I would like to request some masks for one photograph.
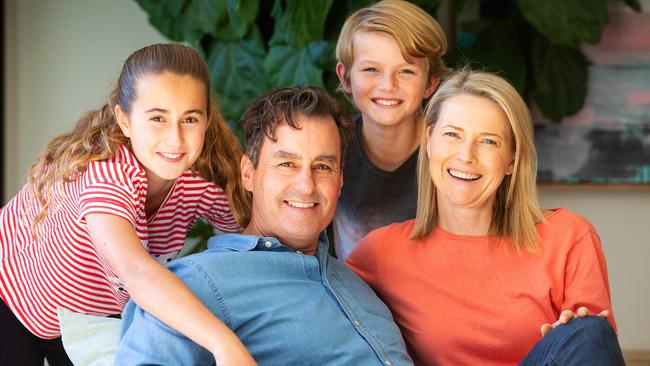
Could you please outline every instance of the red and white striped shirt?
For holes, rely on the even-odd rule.
[[[128,300],[129,294],[106,260],[97,252],[86,227],[85,218],[88,213],[106,213],[122,217],[132,223],[142,244],[155,259],[164,264],[174,258],[183,246],[187,232],[199,218],[205,218],[221,231],[232,232],[241,230],[232,214],[224,191],[217,185],[187,172],[178,178],[157,213],[148,219],[145,214],[145,201],[147,194],[147,182],[145,172],[128,149],[123,146],[110,160],[90,162],[86,171],[79,179],[64,185],[64,196],[57,210],[41,221],[35,238],[30,227],[41,206],[29,198],[27,185],[0,212],[0,296],[26,327],[38,337],[53,338],[61,336],[55,309],[61,307],[77,312],[95,315],[108,315],[120,313]]]

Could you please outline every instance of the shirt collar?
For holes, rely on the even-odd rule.
[[[253,235],[231,234],[223,234],[211,237],[208,241],[208,249],[212,252],[233,252],[256,251],[280,251],[295,252],[293,249],[279,242],[279,240],[273,237],[266,237]],[[329,245],[327,237],[324,231],[320,233],[316,256],[321,263],[327,258]]]

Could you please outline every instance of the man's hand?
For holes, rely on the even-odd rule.
[[[579,317],[585,317],[591,315],[589,311],[586,307],[580,307],[575,313],[571,310],[563,310],[560,314],[559,318],[556,322],[552,324],[546,323],[541,326],[541,333],[543,337],[550,331],[557,326],[561,324],[565,324],[574,318]],[[605,318],[608,318],[610,314],[610,310],[604,310],[595,315]]]

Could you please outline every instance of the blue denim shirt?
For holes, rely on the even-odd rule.
[[[258,363],[263,366],[270,365],[412,365],[400,333],[389,311],[367,284],[342,263],[328,255],[327,240],[322,234],[316,256],[305,255],[282,244],[275,238],[230,234],[210,238],[207,251],[170,262],[169,269],[179,276],[210,310],[234,331]],[[145,312],[131,301],[127,305],[123,314],[122,338],[116,357],[116,365],[156,364],[165,365],[210,365],[215,363],[211,353]]]

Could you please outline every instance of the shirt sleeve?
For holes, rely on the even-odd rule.
[[[361,239],[359,243],[346,259],[345,263],[365,281],[374,287],[376,283],[379,264],[378,263],[380,245],[384,238],[383,229],[371,231],[371,232]]]
[[[206,192],[206,197],[211,204],[211,206],[208,210],[204,218],[211,223],[214,228],[220,231],[228,233],[236,233],[241,232],[242,229],[235,219],[225,193],[222,189],[217,187],[216,189],[211,189]]]
[[[115,365],[205,365],[214,364],[214,358],[208,350],[198,345],[182,334],[159,320],[145,311],[131,300],[126,306],[122,316],[121,338],[116,355]],[[212,312],[228,325],[227,318],[222,311],[223,308],[214,283],[201,268],[190,261],[174,261],[169,267]]]
[[[136,209],[139,203],[138,191],[135,186],[131,176],[133,169],[123,164],[108,162],[96,161],[89,164],[84,175],[84,187],[80,193],[79,200],[79,221],[85,224],[85,216],[91,213],[99,213],[115,215],[124,218],[135,226],[136,218]]]
[[[603,310],[609,310],[611,315],[607,318],[616,332],[617,328],[611,304],[607,267],[599,236],[590,224],[588,229],[582,236],[578,238],[568,254],[565,270],[564,299],[560,310],[568,309],[575,310],[582,306],[587,307],[592,314],[597,314]]]

